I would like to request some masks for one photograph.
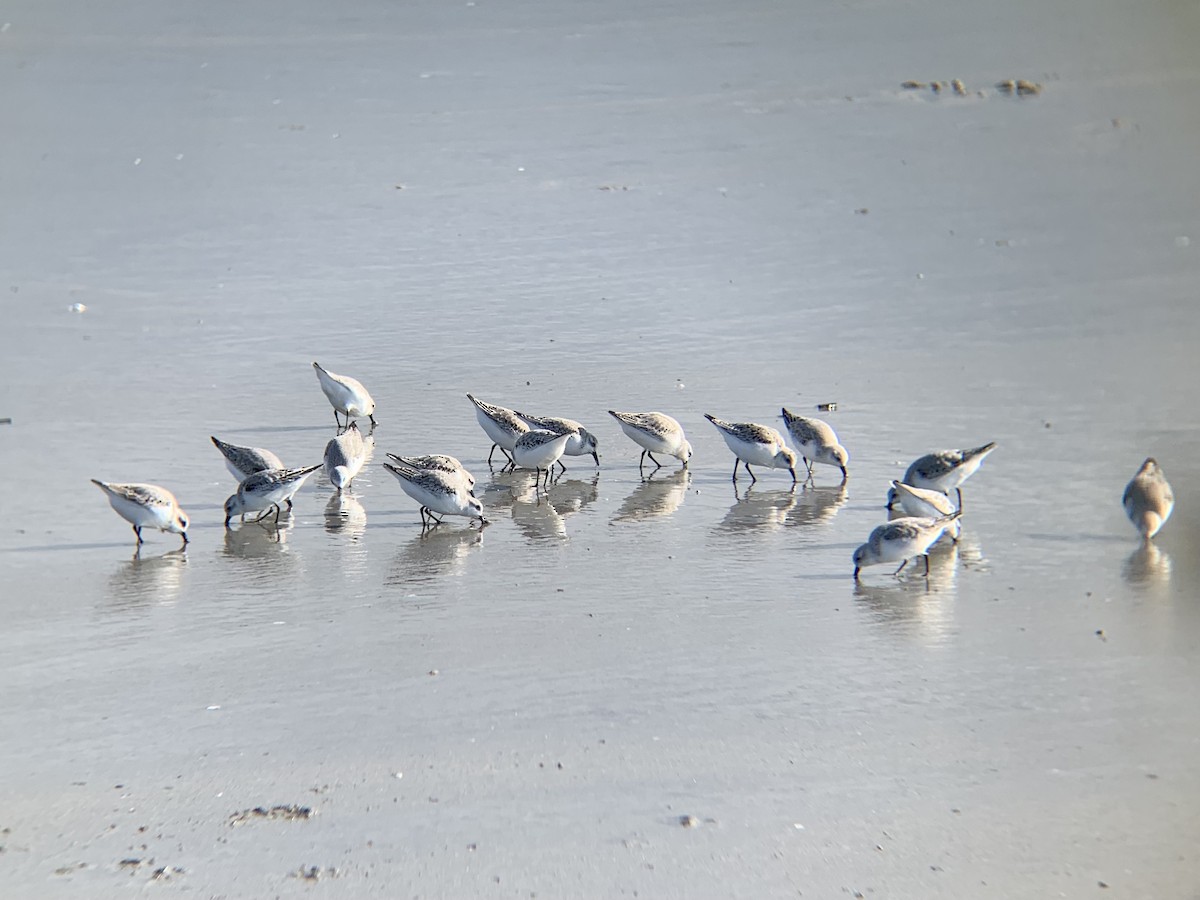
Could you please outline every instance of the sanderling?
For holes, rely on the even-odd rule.
[[[259,471],[284,468],[282,461],[273,453],[264,449],[232,445],[219,440],[215,436],[211,436],[212,442],[223,455],[228,469],[238,482]]]
[[[913,557],[921,556],[925,558],[925,576],[929,573],[928,550],[941,536],[949,524],[961,514],[957,511],[950,515],[936,518],[916,517],[902,517],[878,526],[871,533],[866,543],[857,548],[853,555],[854,577],[858,579],[860,570],[865,566],[901,561],[901,565],[893,574],[898,575]]]
[[[846,466],[849,459],[848,451],[838,442],[837,435],[832,427],[820,419],[805,417],[793,414],[786,408],[782,408],[782,415],[787,429],[799,450],[808,470],[808,478],[812,478],[814,463],[821,463],[840,468],[844,480],[848,475]]]
[[[542,469],[547,471],[546,483],[548,488],[551,470],[562,455],[566,444],[573,432],[557,433],[540,429],[523,433],[515,442],[513,450],[513,459],[516,466],[534,469],[536,473],[535,480],[535,489]]]
[[[515,411],[517,416],[523,420],[530,428],[550,431],[556,434],[568,433],[569,437],[563,453],[564,456],[577,456],[592,455],[597,466],[599,466],[598,443],[596,436],[575,420],[558,417],[542,417],[530,415]],[[566,468],[559,458],[558,464],[564,472]]]
[[[962,509],[962,498],[960,486],[975,472],[986,457],[996,446],[994,441],[974,449],[935,451],[919,458],[910,464],[902,481],[911,486],[936,490],[948,495],[951,488],[957,491],[958,509]],[[896,501],[895,491],[889,491],[887,508],[891,509]]]
[[[366,457],[366,446],[355,422],[351,422],[343,433],[330,440],[326,446],[324,456],[324,469],[331,482],[339,493],[345,488],[349,486],[364,464]]]
[[[312,364],[324,393],[334,409],[336,422],[339,428],[343,427],[338,415],[339,411],[347,417],[346,425],[353,419],[366,416],[370,421],[373,429],[377,424],[373,417],[375,402],[362,384],[354,378],[335,374],[325,370],[316,361]]]
[[[1148,541],[1156,535],[1170,517],[1174,506],[1173,493],[1160,466],[1154,458],[1147,458],[1125,489],[1122,502],[1127,515],[1143,538]]]
[[[639,472],[647,457],[656,464],[656,469],[663,466],[653,456],[654,451],[680,459],[685,469],[692,455],[692,446],[685,436],[681,425],[673,418],[660,412],[631,413],[608,410],[609,414],[619,422],[624,433],[643,449],[639,462]]]
[[[706,418],[720,431],[730,449],[735,455],[735,465],[732,480],[736,483],[739,464],[744,464],[753,482],[757,480],[750,467],[750,463],[771,468],[785,468],[789,470],[794,483],[798,480],[795,472],[796,454],[787,444],[782,434],[772,427],[751,423],[731,423],[706,414]]]
[[[951,515],[956,511],[955,505],[946,494],[935,490],[913,487],[894,479],[891,483],[896,499],[905,515],[911,517],[936,518]],[[961,535],[961,521],[956,517],[947,529],[953,541],[957,541]]]
[[[420,470],[437,470],[463,479],[472,495],[475,484],[475,478],[456,457],[443,454],[430,454],[415,456],[401,456],[387,452],[388,458],[407,467]]]
[[[384,467],[396,477],[405,493],[421,505],[420,511],[423,530],[436,526],[442,522],[434,514],[463,516],[472,519],[478,518],[482,526],[487,524],[480,501],[468,491],[466,484],[460,477],[435,469],[417,469],[402,465],[383,463]]]
[[[93,483],[104,491],[112,507],[121,517],[130,522],[137,537],[137,545],[142,544],[141,528],[148,527],[181,535],[184,546],[188,543],[187,530],[189,526],[189,518],[179,507],[175,497],[171,492],[159,486],[148,484],[127,484],[107,483],[92,478]]]
[[[511,409],[490,404],[480,400],[468,392],[467,397],[476,407],[477,420],[485,432],[493,441],[493,445],[489,453],[488,462],[490,466],[495,449],[499,447],[511,464],[512,460],[511,452],[518,437],[530,430],[528,425]]]
[[[281,503],[287,502],[290,510],[290,500],[301,487],[308,475],[321,468],[321,464],[292,469],[274,469],[255,473],[241,482],[236,493],[230,496],[225,502],[224,507],[226,528],[234,515],[241,515],[243,519],[248,512],[262,512],[256,521],[262,520],[273,507],[275,514],[275,522],[278,523]]]

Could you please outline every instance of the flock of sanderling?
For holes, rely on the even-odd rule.
[[[360,381],[330,372],[312,363],[322,390],[333,408],[339,434],[327,444],[322,464],[289,469],[269,450],[235,446],[211,437],[240,486],[224,503],[226,528],[233,517],[258,512],[257,522],[274,513],[275,522],[309,475],[322,467],[338,492],[348,488],[366,460],[368,450],[355,420],[366,417],[375,428],[375,402]],[[929,549],[946,533],[956,542],[961,532],[962,486],[996,447],[994,441],[972,449],[935,451],[917,459],[908,468],[903,479],[892,481],[886,502],[890,511],[898,505],[904,514],[876,527],[853,555],[855,579],[866,566],[900,561],[897,576],[912,558],[923,557],[929,575]],[[571,419],[535,416],[491,404],[468,394],[482,429],[493,442],[487,463],[499,448],[509,468],[535,469],[535,489],[551,482],[556,465],[565,472],[562,456],[591,456],[599,466],[598,441],[582,424]],[[735,457],[733,482],[743,465],[752,482],[758,480],[750,466],[787,469],[797,484],[797,462],[803,460],[810,481],[815,463],[839,468],[844,482],[850,457],[827,422],[794,414],[784,407],[781,414],[795,450],[777,428],[753,423],[738,423],[705,416],[718,430]],[[474,494],[475,479],[456,458],[448,455],[400,456],[388,453],[391,462],[382,464],[419,505],[423,531],[441,524],[441,515],[462,516],[486,526],[481,502]],[[156,485],[110,483],[92,479],[106,494],[114,510],[131,524],[140,546],[144,527],[181,535],[186,546],[189,520],[170,491]],[[609,411],[626,435],[642,448],[639,471],[649,462],[662,468],[655,454],[677,458],[686,469],[693,451],[679,422],[665,413]],[[1148,457],[1126,487],[1122,501],[1127,515],[1146,542],[1153,538],[1171,515],[1175,498],[1158,462]]]

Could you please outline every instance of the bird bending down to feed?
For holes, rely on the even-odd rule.
[[[729,448],[736,455],[732,479],[736,484],[739,465],[743,463],[753,482],[757,480],[750,467],[751,463],[764,467],[788,469],[795,484],[798,479],[795,470],[797,459],[795,452],[788,446],[782,434],[772,427],[751,423],[736,423],[728,422],[706,414],[706,418],[720,431]]]
[[[514,444],[513,455],[514,464],[522,468],[531,468],[535,470],[535,489],[542,469],[546,470],[546,483],[548,487],[552,468],[563,454],[566,443],[571,435],[570,431],[559,434],[548,430],[536,429],[521,435]]]
[[[368,417],[373,429],[377,424],[373,417],[375,403],[370,394],[358,380],[326,371],[315,360],[312,364],[323,392],[333,407],[335,415],[335,421],[340,429],[344,427],[338,416],[339,412],[346,416],[346,427],[355,418]]]
[[[482,527],[488,523],[484,517],[481,502],[470,492],[462,477],[436,469],[417,469],[404,465],[384,463],[383,467],[396,477],[405,493],[420,504],[422,531],[435,527],[442,522],[435,514],[464,516],[470,519],[479,518]]]
[[[93,483],[104,491],[112,507],[118,514],[132,525],[139,547],[143,542],[140,529],[147,527],[181,535],[183,546],[188,543],[187,530],[189,526],[189,518],[179,507],[175,497],[171,492],[159,486],[148,484],[128,484],[108,483],[92,478]]]
[[[242,447],[226,443],[211,435],[210,440],[224,456],[227,468],[239,483],[247,477],[259,471],[284,468],[282,461],[271,451],[260,448]]]
[[[691,444],[686,438],[682,427],[677,420],[660,412],[631,413],[608,410],[609,414],[618,421],[624,433],[643,449],[639,462],[640,472],[647,456],[657,469],[663,467],[652,454],[656,453],[672,456],[680,460],[685,470],[693,454]]]
[[[867,566],[898,561],[902,564],[893,574],[898,576],[911,558],[920,556],[925,558],[925,577],[929,574],[928,550],[941,536],[949,524],[960,516],[957,510],[950,515],[936,518],[916,517],[902,517],[876,527],[871,533],[867,542],[858,547],[853,555],[854,577],[858,581],[861,569]]]
[[[361,469],[366,457],[366,445],[354,421],[339,435],[329,441],[325,449],[324,458],[324,469],[331,482],[339,493],[345,488],[349,487],[353,479]]]
[[[310,466],[292,469],[274,469],[255,473],[241,482],[236,493],[227,498],[224,505],[225,518],[224,523],[227,528],[233,515],[239,515],[244,519],[248,512],[259,512],[263,513],[254,521],[261,521],[273,508],[275,515],[274,520],[277,525],[281,510],[279,505],[286,502],[291,509],[290,501],[311,473],[323,467],[321,463]]]
[[[598,439],[580,423],[574,420],[557,417],[545,417],[529,415],[518,411],[514,411],[517,416],[527,424],[530,429],[538,429],[550,431],[556,434],[567,433],[569,437],[562,456],[579,456],[592,455],[595,462],[599,467],[598,446]],[[560,458],[558,464],[563,472],[566,468]]]
[[[480,400],[468,392],[467,397],[475,405],[478,422],[493,443],[488,459],[490,466],[495,449],[499,446],[509,463],[512,463],[512,451],[518,437],[530,430],[529,426],[511,409],[490,404]]]
[[[840,444],[833,428],[822,420],[793,414],[786,408],[782,408],[782,415],[787,429],[799,451],[807,467],[809,480],[813,479],[813,463],[820,463],[840,468],[844,480],[848,477],[847,466],[849,455],[845,448]]]

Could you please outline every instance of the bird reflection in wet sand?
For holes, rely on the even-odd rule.
[[[531,540],[539,541],[554,540],[565,540],[567,536],[564,519],[549,499],[542,497],[532,502],[525,500],[516,500],[511,507],[513,521],[522,534]]]
[[[334,492],[325,508],[325,531],[334,534],[343,534],[356,538],[365,534],[367,518],[366,510],[356,497],[344,492]]]
[[[658,470],[643,478],[626,499],[613,517],[612,522],[633,522],[673,514],[684,501],[691,481],[690,470],[683,468],[664,475]]]
[[[170,603],[178,597],[188,562],[187,549],[180,548],[158,555],[146,555],[140,549],[134,552],[130,561],[121,565],[113,574],[109,582],[109,594],[113,605],[122,608],[133,608],[154,603]]]
[[[847,481],[843,481],[837,485],[816,486],[810,483],[797,492],[795,505],[788,512],[786,526],[814,526],[831,522],[841,508],[846,504],[848,495]]]
[[[249,523],[226,529],[223,551],[224,555],[241,559],[270,559],[289,552],[286,546],[291,522],[291,514],[287,512],[278,525],[259,523]]]
[[[790,510],[796,505],[796,489],[761,491],[749,486],[740,495],[735,486],[735,502],[716,529],[728,531],[736,531],[763,528],[774,528],[783,526],[786,522]]]
[[[563,479],[553,482],[548,492],[544,495],[561,514],[566,515],[578,512],[593,502],[598,498],[598,489],[599,475],[595,474],[591,479]]]
[[[1122,574],[1127,583],[1137,586],[1163,585],[1170,581],[1172,566],[1171,557],[1151,541],[1145,541],[1134,550],[1126,559],[1122,568]]]
[[[525,470],[510,470],[506,471],[493,471],[486,482],[477,482],[475,492],[490,513],[497,514],[502,510],[511,508],[513,504],[519,500],[533,501],[537,495],[535,488],[534,472]]]
[[[412,586],[430,583],[438,579],[458,575],[471,554],[479,548],[483,539],[485,529],[435,529],[423,533],[400,546],[393,563],[392,572],[385,583],[394,586]]]
[[[959,546],[952,543],[946,543],[930,552],[930,571],[928,579],[921,575],[872,582],[858,581],[854,583],[854,597],[864,602],[873,619],[881,624],[904,628],[931,639],[939,640],[952,634],[954,627],[953,610],[954,588],[959,559]]]

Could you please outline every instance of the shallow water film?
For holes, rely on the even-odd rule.
[[[1200,506],[1199,142],[1200,11],[1184,4],[581,3],[171,4],[17,0],[0,13],[1,209],[0,508],[0,895],[104,898],[147,886],[199,896],[494,897],[1194,897],[1200,883]],[[368,462],[344,494],[315,472],[278,521],[221,523],[235,482],[209,437],[274,451],[287,467],[318,464],[336,428],[311,363],[360,379],[377,403]],[[962,536],[893,577],[894,564],[853,573],[852,553],[885,518],[887,487],[922,453],[998,444],[963,490]],[[600,460],[577,455],[545,490],[495,457],[466,393],[527,413],[575,418],[597,437]],[[849,475],[818,465],[811,482],[755,465],[753,484],[705,415],[782,429],[781,407],[829,421],[850,453]],[[387,454],[452,453],[473,473],[489,526],[454,517],[423,533],[417,505],[382,466]],[[190,517],[189,540],[145,529],[142,549],[90,479],[166,486]],[[1121,510],[1122,490],[1148,455],[1160,462],[1177,500],[1171,521],[1145,546]],[[667,412],[682,424],[695,455],[653,470],[607,410]]]

